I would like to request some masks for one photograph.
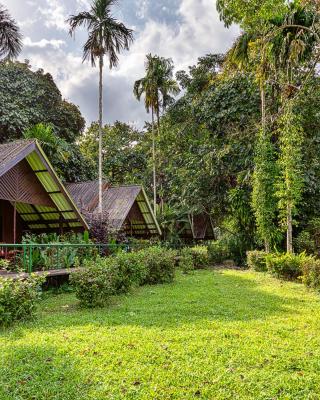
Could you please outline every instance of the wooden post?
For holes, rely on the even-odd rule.
[[[16,202],[14,202],[14,206],[13,221],[13,243],[16,244]]]
[[[63,217],[61,213],[59,215],[59,234],[62,235],[63,235],[64,231],[63,226]]]

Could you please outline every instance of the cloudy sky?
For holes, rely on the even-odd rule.
[[[140,127],[147,118],[143,105],[138,103],[132,95],[133,82],[143,76],[145,55],[150,52],[174,59],[176,70],[185,69],[196,62],[197,58],[206,54],[224,52],[232,43],[239,31],[235,26],[227,30],[219,20],[215,5],[215,0],[121,0],[114,10],[115,15],[135,31],[135,40],[129,52],[121,55],[119,68],[111,71],[105,70],[105,87],[104,91],[105,101],[104,120],[109,123],[116,120],[129,121]],[[65,22],[69,15],[89,8],[90,0],[0,0],[20,25],[24,38],[24,50],[20,57],[21,60],[28,59],[34,69],[41,68],[52,74],[64,97],[79,106],[88,123],[97,119],[97,107],[98,71],[87,63],[82,64],[82,46],[86,38],[85,31],[79,32],[74,40],[68,36],[68,28]]]

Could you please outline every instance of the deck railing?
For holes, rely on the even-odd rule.
[[[92,258],[98,255],[105,256],[111,255],[121,250],[130,251],[131,247],[126,244],[82,244],[60,243],[41,244],[33,243],[27,243],[23,244],[0,244],[0,269],[5,266],[7,270],[15,272],[24,272],[31,273],[37,271],[44,271],[74,268],[86,259]],[[2,260],[7,260],[3,262]]]

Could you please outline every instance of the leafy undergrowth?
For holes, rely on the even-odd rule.
[[[0,400],[57,399],[61,400],[116,399],[292,399],[318,399],[320,391],[320,297],[299,284],[281,282],[261,273],[227,270],[223,271],[199,271],[187,276],[179,275],[175,284],[140,288],[130,295],[115,297],[108,309],[80,310],[73,294],[48,295],[43,303],[37,320],[17,325],[13,328],[0,334]]]

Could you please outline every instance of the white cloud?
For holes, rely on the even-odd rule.
[[[170,11],[159,18],[164,6],[169,7],[169,0],[121,0],[115,10],[116,16],[128,24],[128,19],[136,26],[135,41],[130,50],[121,55],[119,67],[111,72],[106,69],[104,74],[105,120],[109,122],[117,119],[138,121],[141,126],[147,116],[142,102],[137,102],[132,93],[133,82],[144,74],[145,55],[150,52],[174,59],[176,70],[184,69],[197,62],[197,58],[206,54],[223,52],[228,49],[239,32],[237,27],[225,29],[217,13],[214,0],[172,0]],[[34,68],[41,68],[52,75],[64,97],[79,105],[88,122],[97,119],[98,68],[92,68],[88,63],[82,64],[82,47],[87,36],[85,30],[79,31],[74,41],[68,36],[66,20],[70,14],[75,14],[81,10],[89,8],[91,0],[0,0],[12,13],[17,20],[22,21],[22,29],[25,36],[25,44],[21,59],[29,59]]]
[[[146,17],[149,4],[149,0],[136,0],[136,5],[137,9],[136,16],[141,19],[142,19]]]
[[[24,46],[27,48],[40,48],[42,49],[47,47],[51,47],[55,49],[58,49],[66,45],[66,42],[62,40],[54,39],[46,40],[48,39],[42,39],[39,41],[35,41],[37,42],[32,41],[30,37],[25,37],[23,41]]]
[[[119,75],[132,76],[136,78],[138,73],[143,73],[145,56],[148,53],[156,53],[162,56],[173,59],[177,70],[182,68],[185,69],[196,62],[198,57],[202,56],[208,53],[216,53],[225,52],[239,33],[238,27],[232,27],[227,31],[220,20],[213,1],[211,0],[182,0],[178,12],[181,22],[178,26],[169,25],[151,19],[147,21],[142,31],[139,32],[134,43],[129,52],[121,56],[120,68],[112,74]]]
[[[59,30],[65,31],[69,30],[66,22],[66,18],[67,12],[65,7],[61,1],[57,0],[46,0],[46,4],[45,7],[39,7],[38,10],[44,18],[44,23],[47,28],[55,28]]]

